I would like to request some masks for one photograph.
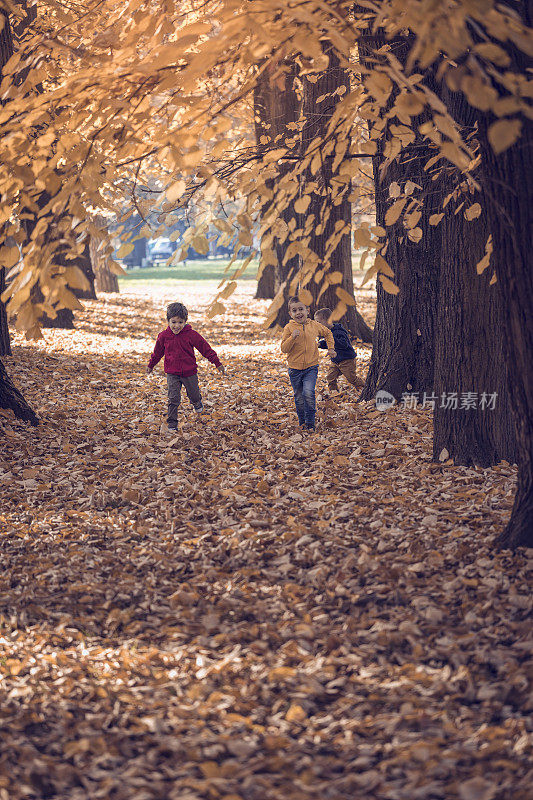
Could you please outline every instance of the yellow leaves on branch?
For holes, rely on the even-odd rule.
[[[372,265],[367,271],[361,284],[361,287],[377,274],[385,290],[390,293],[397,294],[399,290],[390,278],[394,278],[394,273],[391,267],[380,253],[376,253],[375,259]]]
[[[311,197],[309,195],[305,195],[294,202],[294,208],[297,213],[302,214],[306,212],[309,206],[311,201]]]
[[[122,259],[131,253],[134,249],[134,243],[124,243],[117,251],[117,257]]]
[[[165,192],[166,198],[170,203],[175,203],[184,193],[186,188],[186,184],[184,180],[180,179],[172,184]]]
[[[355,306],[355,301],[351,294],[341,287],[339,285],[335,290],[336,296],[347,306]]]
[[[475,203],[470,206],[465,210],[464,214],[466,221],[472,221],[480,217],[482,210],[480,203]]]
[[[490,264],[493,248],[492,235],[489,235],[485,248],[485,253],[483,257],[476,266],[476,271],[480,276]]]
[[[385,223],[387,227],[394,225],[398,221],[407,202],[407,198],[403,198],[396,201],[387,211],[385,217]]]
[[[499,119],[491,125],[488,132],[489,141],[495,153],[499,155],[513,145],[519,137],[522,129],[522,122],[519,118],[511,119]]]
[[[379,279],[382,283],[383,287],[387,293],[395,295],[399,293],[399,287],[383,274],[379,274]]]
[[[453,60],[469,54],[460,71],[447,64],[443,75],[454,91],[462,91],[472,106],[497,116],[487,135],[497,155],[516,143],[522,132],[521,114],[530,113],[526,76],[517,72],[509,59],[509,44],[529,53],[532,32],[491,3],[490,15],[480,11],[485,4],[460,0],[451,9],[427,0],[391,0],[353,12],[353,3],[295,2],[191,2],[185,15],[181,5],[155,0],[140,12],[139,0],[103,1],[90,7],[90,20],[80,21],[77,5],[61,7],[61,25],[57,25],[57,3],[43,0],[38,21],[17,53],[4,65],[0,117],[0,181],[4,237],[18,235],[17,246],[1,250],[1,260],[10,270],[21,259],[31,265],[33,284],[52,290],[48,277],[55,251],[49,232],[65,222],[58,237],[74,252],[90,214],[168,213],[175,205],[193,201],[201,211],[225,203],[242,205],[254,224],[239,222],[224,235],[237,237],[241,246],[251,247],[258,216],[268,204],[274,224],[288,228],[274,234],[290,254],[305,259],[311,234],[321,235],[327,222],[327,207],[336,207],[348,191],[358,214],[370,210],[360,200],[370,186],[357,158],[383,148],[388,164],[399,158],[415,139],[414,118],[429,106],[434,116],[422,133],[434,144],[436,156],[467,172],[474,156],[441,100],[424,87],[422,69],[444,53]],[[317,89],[318,105],[334,104],[331,120],[308,141],[304,135],[308,123],[301,108],[302,78],[313,87],[330,64],[323,43],[332,42],[347,79],[345,87]],[[392,51],[366,67],[354,60],[359,36],[382,26],[390,37],[409,28],[415,41],[405,75]],[[254,128],[254,90],[262,76],[269,75],[278,93],[295,91],[295,112],[283,125],[275,114],[259,138],[263,148],[258,154]],[[392,184],[386,226],[415,211],[408,203],[418,186],[413,180],[402,186]],[[489,30],[491,42],[473,43],[470,32],[471,21]],[[186,244],[207,255],[210,243],[201,229]],[[355,231],[355,247],[379,249],[368,231]],[[405,224],[409,241],[419,242],[423,228],[411,217]],[[8,301],[11,315],[34,300],[21,293]],[[54,302],[72,301],[53,286]],[[129,255],[132,242],[122,244],[117,258]],[[329,246],[334,250],[344,231],[337,231]],[[314,196],[324,201],[320,212],[314,210]],[[67,288],[64,272],[53,279]],[[292,62],[301,71],[297,81],[291,71]],[[284,211],[295,211],[290,226]],[[34,326],[32,313],[21,315]]]

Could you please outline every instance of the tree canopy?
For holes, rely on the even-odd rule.
[[[368,184],[364,157],[383,147],[383,173],[419,133],[433,149],[428,171],[452,170],[467,182],[480,156],[476,144],[464,136],[444,103],[424,79],[432,64],[451,90],[462,92],[471,106],[494,115],[487,134],[496,154],[514,145],[532,111],[532,79],[509,55],[509,47],[530,57],[533,47],[523,3],[464,0],[436,4],[431,0],[372,2],[283,2],[279,0],[220,0],[209,2],[138,2],[41,3],[33,20],[26,5],[2,2],[18,37],[16,51],[3,70],[0,118],[0,178],[4,240],[0,258],[13,277],[3,296],[20,329],[36,337],[41,313],[80,305],[71,290],[85,283],[77,268],[53,263],[58,250],[67,246],[72,256],[80,254],[86,234],[95,230],[94,213],[105,209],[145,215],[155,207],[163,221],[194,194],[196,213],[184,241],[203,250],[209,220],[217,218],[222,242],[238,233],[238,246],[249,246],[258,223],[271,231],[281,208],[292,202],[297,213],[285,232],[288,256],[296,254],[315,267],[299,278],[300,290],[323,269],[317,283],[339,280],[313,257],[310,236],[316,220],[302,222],[312,193],[326,194],[333,205],[346,193],[356,203]],[[303,140],[304,112],[273,140],[266,134],[260,148],[255,143],[253,89],[266,69],[281,89],[291,80],[298,94],[328,68],[327,42],[349,76],[349,87],[338,86],[335,108],[327,126],[310,141]],[[423,232],[418,224],[425,201],[410,181],[392,188],[386,226],[402,219],[408,239],[417,241]],[[398,291],[386,260],[387,230],[366,222],[352,232],[356,245],[378,255],[371,267],[389,291]],[[363,36],[382,30],[385,43],[371,60],[363,63],[357,52]],[[397,60],[391,41],[409,32],[410,53],[405,66]],[[211,314],[223,310],[223,300],[234,288],[235,272],[212,305]],[[328,254],[350,230],[342,221],[330,237]],[[322,160],[332,160],[332,176],[327,188],[320,183]],[[353,299],[339,288],[339,317]],[[416,118],[427,107],[431,118],[416,132]],[[478,206],[465,204],[463,214],[475,219]],[[224,203],[237,200],[237,209],[225,216]],[[36,305],[34,285],[40,286],[44,299]]]

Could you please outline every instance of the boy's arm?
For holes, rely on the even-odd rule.
[[[194,331],[193,344],[194,346],[199,352],[219,369],[222,365],[216,353],[202,336],[198,332]]]
[[[334,339],[330,329],[324,326],[319,323],[317,323],[319,330],[320,335],[325,338],[327,345],[327,349],[333,351],[335,350]]]
[[[288,353],[292,348],[295,342],[297,337],[292,337],[292,332],[288,325],[284,329],[281,342],[281,351],[284,353]]]
[[[150,373],[163,356],[164,354],[164,346],[162,336],[160,333],[157,338],[156,343],[147,368],[147,372]]]

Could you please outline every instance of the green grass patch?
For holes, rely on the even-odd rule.
[[[137,282],[149,283],[153,282],[194,281],[221,281],[224,277],[229,278],[242,263],[242,261],[236,262],[226,274],[224,271],[229,263],[229,259],[206,260],[190,261],[169,267],[164,265],[147,268],[134,268],[127,270],[125,275],[120,276],[119,283],[126,289],[128,285]],[[254,259],[239,280],[256,280],[258,263]]]

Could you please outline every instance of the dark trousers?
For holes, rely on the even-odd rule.
[[[307,424],[314,425],[316,412],[315,389],[318,373],[318,364],[302,370],[289,368],[289,376],[294,393],[295,405],[300,425]]]
[[[197,374],[186,377],[171,374],[167,374],[168,402],[167,424],[171,428],[177,427],[177,414],[181,399],[181,388],[184,387],[187,395],[191,403],[196,410],[201,410],[202,406],[202,399]]]

